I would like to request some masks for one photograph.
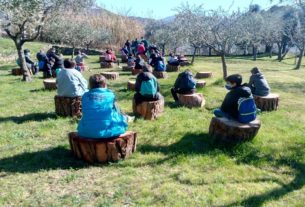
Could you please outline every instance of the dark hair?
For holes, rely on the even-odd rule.
[[[24,52],[25,53],[30,53],[30,50],[29,49],[25,49]]]
[[[237,86],[240,86],[242,83],[242,76],[239,74],[234,74],[229,76],[224,80],[231,83],[236,83]]]
[[[255,74],[260,73],[260,70],[256,67],[254,67],[251,71],[251,73]]]
[[[106,79],[103,75],[99,74],[95,74],[91,76],[90,75],[89,81],[89,85],[90,89],[101,88],[105,86],[107,82],[106,83]]]
[[[70,69],[75,68],[76,63],[75,62],[73,59],[65,59],[64,62],[64,66],[66,69]]]
[[[142,67],[143,68],[143,72],[152,72],[151,66],[149,64],[145,63],[144,63]]]

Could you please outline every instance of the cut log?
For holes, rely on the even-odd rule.
[[[128,81],[127,88],[127,89],[131,91],[135,91],[135,83],[137,82],[133,81]]]
[[[210,124],[209,133],[212,138],[218,141],[227,142],[235,142],[248,141],[253,139],[257,134],[260,128],[261,124],[260,120],[255,120],[252,122],[248,124],[243,124],[236,121],[227,119],[225,118],[221,118],[213,117]]]
[[[67,97],[55,96],[55,111],[57,115],[65,117],[79,117],[79,119],[82,115],[82,97],[72,97],[74,98]]]
[[[121,59],[122,63],[127,63],[128,61],[128,56],[126,55],[121,55]]]
[[[134,132],[128,132],[115,138],[103,139],[95,139],[83,138],[79,136],[76,132],[71,132],[73,133],[69,133],[69,141],[71,150],[74,156],[87,162],[92,163],[101,163],[116,162],[122,159],[127,159],[132,153],[136,151],[137,139],[137,134]]]
[[[167,63],[166,70],[168,72],[178,72],[180,70],[180,66],[176,66],[168,64]]]
[[[105,62],[106,60],[105,56],[100,56],[99,60],[100,58],[100,62]]]
[[[154,120],[161,116],[164,111],[164,99],[160,99],[162,100],[150,102],[144,102],[138,105],[136,105],[134,99],[133,102],[133,112],[134,114],[142,116],[145,120]]]
[[[206,85],[206,81],[200,80],[201,81],[197,81],[196,84],[196,88],[204,88]]]
[[[158,71],[153,71],[153,75],[158,79],[164,79],[168,78],[168,76],[167,72],[163,71],[162,72]]]
[[[119,78],[119,73],[117,72],[102,72],[101,75],[102,75],[108,80],[115,80]]]
[[[133,67],[127,66],[123,66],[122,69],[124,71],[133,72],[131,71],[135,68]]]
[[[143,71],[142,69],[133,69],[132,71],[132,75],[137,75]]]
[[[12,75],[17,76],[21,76],[22,74],[22,70],[20,68],[16,68],[11,70]]]
[[[196,78],[199,79],[210,78],[214,75],[213,74],[212,72],[199,72],[196,74]]]
[[[191,65],[188,61],[182,61],[184,62],[180,62],[180,66],[183,67]]]
[[[56,80],[57,79],[45,79],[43,82],[44,86],[46,90],[55,90],[57,89]]]
[[[100,64],[101,68],[113,68],[113,63],[105,62],[101,62]]]
[[[279,95],[277,94],[270,94],[267,96],[263,96],[265,97],[259,96],[254,96],[254,97],[257,107],[258,108],[263,111],[274,111],[278,109],[279,103]]]
[[[195,107],[199,108],[204,107],[205,103],[205,100],[202,94],[196,93],[192,94],[178,94],[179,102],[180,105],[190,108],[194,108]]]

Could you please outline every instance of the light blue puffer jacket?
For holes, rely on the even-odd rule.
[[[122,115],[118,109],[115,104],[115,94],[111,90],[104,88],[95,88],[97,89],[92,89],[84,94],[82,98],[82,111],[83,115],[81,120],[78,126],[78,133],[81,137],[90,138],[112,138],[120,135],[125,133],[128,126],[126,117]]]

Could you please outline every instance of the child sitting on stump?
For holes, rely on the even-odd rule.
[[[229,76],[225,79],[226,83],[225,88],[230,91],[226,96],[220,108],[215,110],[214,113],[216,117],[223,117],[236,120],[242,123],[248,123],[256,119],[256,108],[255,103],[252,96],[251,89],[245,85],[242,85],[242,76],[238,74]]]
[[[113,138],[125,133],[127,129],[127,116],[125,116],[121,113],[116,104],[115,95],[112,91],[107,88],[106,78],[99,74],[91,76],[89,80],[90,90],[83,95],[82,100],[82,111],[83,115],[81,120],[78,126],[78,133],[81,137],[90,138]]]
[[[176,94],[194,94],[196,91],[196,82],[193,77],[192,73],[190,70],[186,70],[178,75],[178,78],[177,78],[174,86],[171,90],[172,95],[175,101],[178,102],[178,95]]]
[[[134,96],[135,102],[137,106],[143,102],[156,101],[163,99],[163,97],[160,93],[160,86],[157,80],[153,74],[152,75],[150,67],[148,64],[144,64],[143,67],[143,72],[140,73],[137,77],[135,87],[136,94]]]
[[[249,84],[248,84],[253,94],[253,95],[262,96],[268,96],[270,92],[270,88],[268,83],[264,76],[257,67],[255,67],[251,70],[251,74],[252,74],[250,78]]]
[[[72,59],[65,59],[64,62],[64,69],[61,70],[58,75],[56,80],[57,86],[57,92],[59,96],[68,97],[73,97],[82,96],[87,90],[87,82],[80,72],[75,69],[76,64],[74,60]]]

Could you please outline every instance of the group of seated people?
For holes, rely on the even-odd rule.
[[[137,38],[130,43],[130,42],[128,39],[125,44],[121,50],[122,55],[124,55],[128,57],[130,55],[136,56],[139,55],[147,55],[147,53],[149,50],[150,45],[148,41],[143,37],[139,40]]]
[[[104,76],[98,74],[92,75],[89,79],[89,89],[86,80],[79,71],[76,70],[76,62],[72,59],[65,59],[63,68],[59,73],[56,80],[58,89],[57,90],[59,96],[68,97],[73,97],[82,96],[82,109],[83,115],[78,127],[79,136],[91,138],[111,138],[124,133],[127,129],[128,116],[122,113],[117,106],[114,92],[107,88],[107,82]],[[254,67],[251,71],[251,75],[249,84],[242,84],[242,76],[238,74],[228,76],[225,80],[226,82],[225,88],[229,90],[220,108],[214,111],[215,116],[220,117],[224,117],[246,123],[253,121],[256,117],[256,110],[254,102],[253,114],[247,114],[246,120],[242,113],[241,115],[239,110],[241,99],[245,99],[247,104],[253,103],[252,95],[265,96],[269,94],[270,88],[266,80],[258,68]],[[145,62],[142,67],[142,72],[136,77],[134,101],[138,105],[144,102],[153,101],[164,99],[160,92],[160,85],[155,77],[152,73],[151,66]],[[178,94],[192,94],[196,92],[196,81],[189,69],[179,74],[171,91],[174,100],[178,103]]]
[[[187,61],[187,59],[182,55],[180,55],[178,56],[172,53],[170,53],[169,56],[168,64],[174,66],[178,66],[183,62]]]

